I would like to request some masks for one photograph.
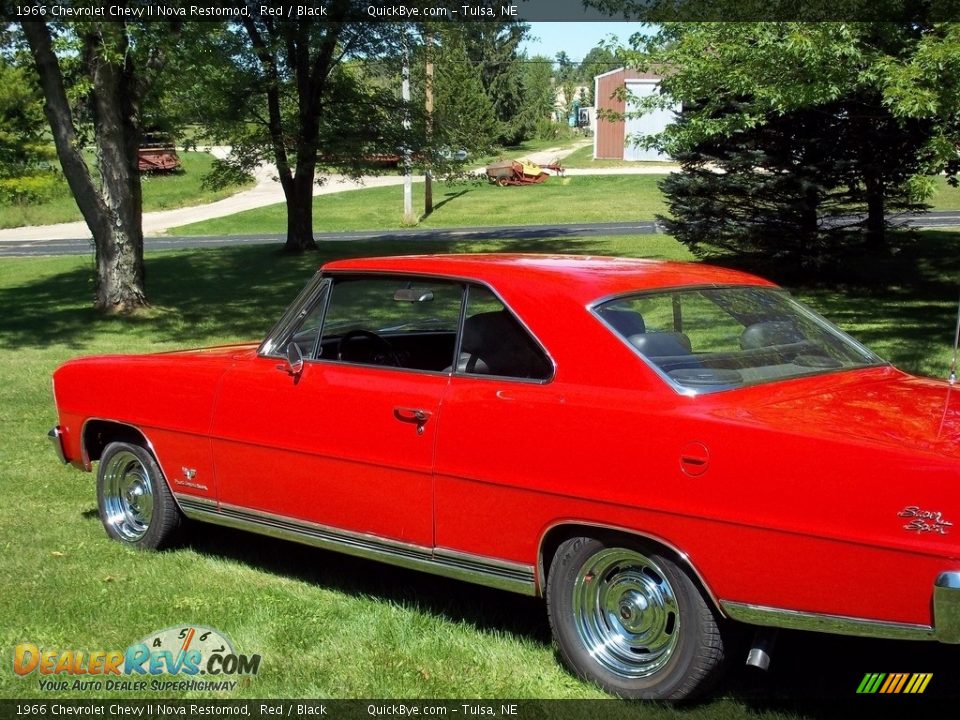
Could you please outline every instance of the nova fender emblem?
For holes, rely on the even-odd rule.
[[[921,534],[933,533],[943,535],[948,535],[948,528],[952,527],[953,523],[943,518],[941,511],[925,510],[917,506],[907,506],[898,513],[898,517],[909,519],[909,522],[903,525],[904,530]]]
[[[186,479],[175,479],[174,483],[179,486],[188,487],[201,490],[208,491],[208,487],[200,482],[192,482],[198,472],[193,468],[184,467],[181,468],[182,473]]]

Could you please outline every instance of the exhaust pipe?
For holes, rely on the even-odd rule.
[[[751,647],[746,660],[746,665],[754,667],[764,671],[768,670],[770,665],[772,650],[778,634],[778,630],[774,628],[758,628],[755,633]]]

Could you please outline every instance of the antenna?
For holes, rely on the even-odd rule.
[[[958,346],[960,346],[960,305],[958,305],[958,316],[953,349],[953,353],[948,380],[951,385],[955,384],[957,378]]]

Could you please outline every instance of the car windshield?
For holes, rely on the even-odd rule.
[[[595,306],[596,314],[678,390],[697,393],[723,390],[826,372],[859,368],[883,364],[883,360],[781,290],[758,287],[707,287],[645,292],[613,299]]]

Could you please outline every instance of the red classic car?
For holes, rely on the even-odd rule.
[[[151,355],[82,358],[66,363],[54,375],[59,422],[50,435],[61,458],[89,471],[97,460],[99,513],[108,535],[134,547],[157,548],[172,543],[184,518],[235,527],[544,598],[560,653],[573,672],[619,696],[677,700],[703,691],[718,673],[730,633],[749,625],[759,627],[751,661],[762,664],[772,628],[780,627],[883,637],[960,643],[960,457],[960,403],[947,382],[912,377],[896,369],[764,279],[706,265],[609,258],[523,255],[463,255],[357,259],[329,263],[312,279],[262,343]]]

